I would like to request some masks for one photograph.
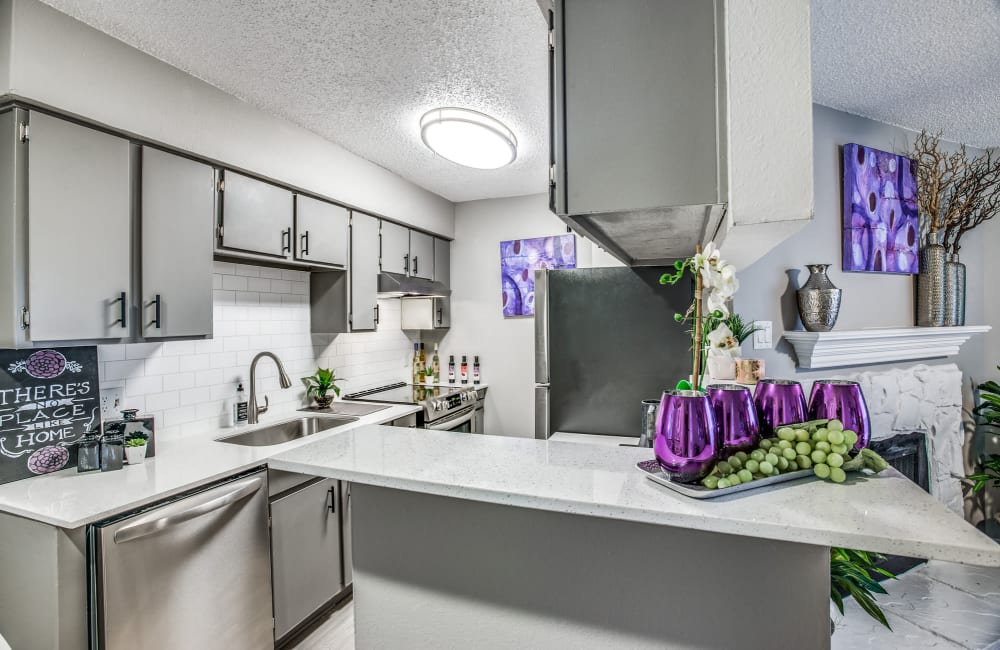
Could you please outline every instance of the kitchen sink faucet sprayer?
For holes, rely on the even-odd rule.
[[[291,387],[291,382],[279,358],[271,352],[266,351],[257,354],[253,359],[250,368],[250,391],[247,424],[257,424],[259,420],[259,415],[264,413],[268,410],[269,404],[268,398],[265,394],[265,403],[263,407],[258,406],[256,395],[256,380],[255,376],[257,363],[263,357],[270,357],[274,362],[278,370],[279,376],[279,382],[282,389],[286,389]]]

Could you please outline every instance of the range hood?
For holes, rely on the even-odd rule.
[[[428,297],[449,297],[452,291],[442,283],[421,278],[386,272],[379,272],[377,292],[379,298]]]
[[[724,246],[725,257],[740,267],[748,265],[810,221],[813,215],[813,169],[809,2],[805,0],[698,0],[593,2],[584,0],[537,0],[550,24],[551,135],[550,208],[573,229],[630,266],[660,265],[692,254],[696,245],[713,239]]]

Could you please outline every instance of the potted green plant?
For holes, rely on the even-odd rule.
[[[307,385],[307,396],[313,397],[317,407],[322,409],[328,408],[336,396],[340,395],[341,390],[337,383],[339,381],[343,381],[343,378],[337,378],[334,370],[328,369],[318,368],[315,374],[311,376],[301,379]],[[331,390],[334,395],[330,395]]]
[[[141,435],[134,435],[126,440],[124,444],[125,448],[126,461],[130,465],[142,464],[145,458],[147,449],[147,437]]]
[[[874,565],[882,556],[873,553],[837,547],[832,547],[830,573],[831,579],[831,600],[842,615],[844,611],[843,596],[850,595],[867,614],[891,630],[884,613],[878,605],[873,594],[886,594],[886,591],[877,580],[876,575],[896,579],[892,573]],[[833,630],[833,623],[831,619],[831,633]]]

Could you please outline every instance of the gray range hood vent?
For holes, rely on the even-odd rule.
[[[381,272],[378,277],[378,298],[426,297],[450,297],[451,291],[442,283],[415,277],[411,277],[395,273]]]
[[[705,204],[561,216],[563,220],[575,231],[593,241],[605,250],[629,266],[664,266],[672,264],[674,260],[690,256],[696,243],[712,240],[717,234],[726,214],[726,204]]]

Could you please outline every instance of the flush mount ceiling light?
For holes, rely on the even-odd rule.
[[[464,166],[481,169],[497,169],[513,162],[517,154],[517,141],[511,130],[494,118],[479,112],[460,108],[438,108],[427,112],[420,120],[421,136],[425,145],[439,155],[451,161]]]

